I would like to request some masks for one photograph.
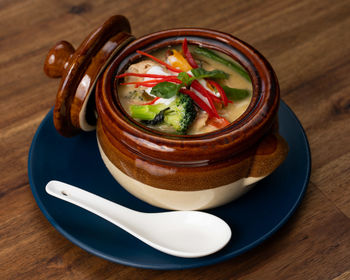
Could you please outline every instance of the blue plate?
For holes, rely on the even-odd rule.
[[[53,125],[52,109],[47,115],[40,125],[34,137],[29,154],[28,171],[31,188],[38,205],[46,217],[55,228],[68,239],[88,252],[116,263],[137,267],[156,269],[181,269],[197,267],[216,263],[236,256],[253,248],[269,237],[281,227],[291,216],[301,200],[309,181],[310,169],[310,154],[308,142],[302,127],[297,118],[284,102],[280,103],[279,115],[280,133],[288,142],[290,149],[287,159],[275,172],[260,182],[249,192],[239,199],[227,205],[210,210],[209,212],[222,218],[230,225],[233,233],[232,238],[226,247],[213,255],[199,258],[189,259],[171,256],[155,250],[112,224],[80,208],[50,196],[45,191],[45,186],[48,181],[55,179],[75,185],[115,202],[133,209],[146,212],[156,212],[164,210],[151,206],[134,197],[123,189],[113,178],[106,169],[100,157],[96,140],[95,132],[81,134],[73,138],[64,138],[57,133]]]

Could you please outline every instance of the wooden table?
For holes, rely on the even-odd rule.
[[[304,1],[179,1],[102,1],[4,0],[0,2],[0,171],[0,279],[270,279],[350,279],[350,118],[350,2],[310,0]],[[31,193],[27,173],[27,157],[32,138],[40,122],[54,103],[58,82],[46,77],[42,70],[44,59],[49,48],[58,40],[65,39],[77,46],[89,32],[113,14],[122,14],[129,17],[135,37],[162,29],[189,26],[212,28],[230,33],[251,44],[264,54],[274,67],[280,82],[282,99],[291,107],[303,124],[310,142],[312,157],[312,169],[311,180],[302,204],[288,223],[271,238],[256,248],[236,258],[211,266],[180,271],[157,271],[133,268],[112,263],[89,254],[67,240],[51,226],[39,209]]]

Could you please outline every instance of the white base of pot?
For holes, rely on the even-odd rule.
[[[156,188],[138,181],[124,173],[113,164],[108,158],[98,142],[98,145],[101,156],[108,170],[119,183],[129,192],[138,198],[152,205],[166,209],[177,210],[196,210],[212,208],[225,204],[241,196],[253,187],[257,181],[261,180],[263,177],[256,178],[250,177],[241,179],[232,183],[210,189],[195,191],[176,191]]]

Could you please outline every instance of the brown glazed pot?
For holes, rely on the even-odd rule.
[[[121,16],[114,16],[89,36],[73,55],[74,50],[69,43],[61,42],[50,51],[45,66],[45,72],[50,76],[63,76],[57,98],[54,113],[55,126],[62,135],[71,136],[82,130],[92,130],[97,118],[97,139],[102,158],[110,172],[123,187],[137,197],[153,205],[170,209],[204,209],[218,206],[233,200],[247,191],[258,181],[273,172],[284,161],[289,148],[277,130],[277,112],[280,98],[278,82],[273,70],[265,58],[252,47],[229,34],[207,29],[191,28],[172,29],[153,33],[135,40],[130,34],[130,28],[127,20]],[[204,134],[179,136],[166,134],[151,129],[134,120],[125,113],[117,97],[117,83],[115,76],[125,71],[130,64],[140,59],[135,50],[149,52],[171,45],[181,44],[185,36],[190,44],[198,45],[224,53],[240,63],[250,75],[253,86],[253,96],[249,106],[242,116],[225,128]],[[89,97],[93,93],[96,79],[95,99]],[[97,114],[93,114],[95,107]]]

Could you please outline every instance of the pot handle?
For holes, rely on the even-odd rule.
[[[252,161],[250,168],[249,177],[264,177],[272,173],[287,157],[289,148],[287,143],[282,136],[279,135],[278,131],[273,131],[268,134],[264,136],[258,145],[254,155]]]
[[[65,41],[60,41],[55,44],[49,51],[45,60],[44,67],[44,71],[47,76],[51,78],[58,78],[62,76],[64,70],[68,69],[69,61],[70,57],[74,54],[75,50],[74,48],[69,42]]]

